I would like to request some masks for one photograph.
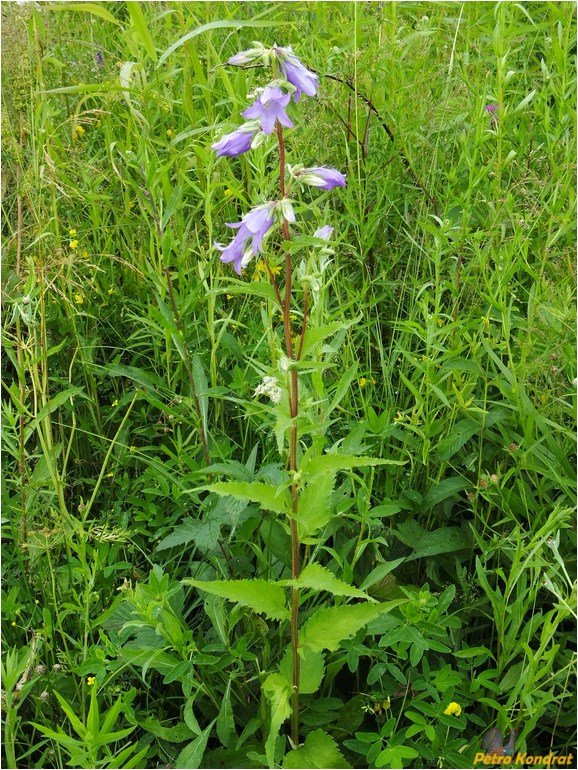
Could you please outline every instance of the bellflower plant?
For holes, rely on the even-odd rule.
[[[289,110],[299,103],[302,95],[316,96],[319,76],[303,65],[289,47],[267,47],[255,42],[253,47],[233,56],[229,61],[233,66],[258,65],[272,68],[272,80],[256,91],[256,99],[240,115],[250,121],[212,145],[217,155],[235,157],[276,135],[279,162],[278,197],[255,206],[237,222],[226,224],[237,231],[227,247],[215,242],[222,263],[231,263],[239,276],[253,257],[260,253],[273,291],[265,295],[247,286],[247,292],[276,303],[281,314],[284,350],[274,350],[277,374],[266,374],[254,395],[269,397],[276,420],[277,445],[286,462],[285,483],[278,485],[226,482],[209,485],[206,490],[259,503],[260,507],[286,516],[291,540],[291,579],[277,582],[261,580],[185,581],[202,590],[248,606],[274,620],[289,621],[290,642],[277,673],[271,673],[262,683],[263,693],[271,703],[270,733],[265,745],[269,767],[279,766],[275,743],[284,720],[291,716],[291,743],[295,752],[299,745],[299,688],[311,694],[319,688],[325,669],[323,650],[333,650],[384,609],[363,592],[338,579],[315,560],[301,566],[303,540],[321,536],[332,515],[329,501],[338,471],[386,462],[372,458],[321,454],[318,446],[306,449],[298,467],[298,445],[303,436],[318,432],[323,421],[310,411],[312,402],[303,393],[300,413],[300,373],[308,370],[300,364],[305,354],[315,360],[314,371],[319,372],[317,356],[322,357],[322,346],[333,325],[323,325],[321,293],[324,286],[324,274],[333,253],[328,244],[334,230],[328,223],[313,231],[317,244],[306,238],[299,242],[299,223],[294,213],[311,207],[298,196],[311,187],[323,192],[346,186],[346,176],[335,168],[286,164],[284,129],[295,128]],[[300,592],[302,588],[364,599],[365,603],[317,609],[303,627],[299,627]],[[293,265],[294,253],[309,248],[309,255]],[[275,327],[270,335],[274,348],[282,345]],[[307,329],[318,317],[321,321],[308,338]],[[269,261],[284,260],[284,273]],[[297,318],[301,325],[300,333],[291,328]],[[289,603],[284,599],[286,587],[290,592]],[[290,761],[303,762],[297,755]],[[313,681],[306,681],[314,670]]]

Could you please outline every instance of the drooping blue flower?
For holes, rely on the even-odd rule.
[[[346,180],[345,175],[335,169],[322,167],[313,167],[311,168],[304,168],[294,172],[294,176],[303,183],[311,185],[323,190],[330,190],[337,186],[346,187]]]
[[[227,226],[239,230],[229,245],[225,247],[215,242],[215,247],[222,252],[221,261],[225,263],[233,262],[235,271],[241,276],[242,269],[248,265],[253,257],[262,251],[263,239],[273,224],[274,220],[274,214],[275,202],[269,202],[251,210],[239,223],[227,223]]]
[[[287,115],[285,110],[291,98],[289,94],[283,93],[279,87],[273,86],[267,86],[252,105],[241,113],[242,117],[253,119],[260,119],[262,131],[267,135],[271,134],[274,129],[277,120],[283,125],[292,128],[294,125]]]
[[[330,238],[334,229],[334,228],[328,225],[325,225],[314,232],[314,237],[329,241]]]
[[[251,127],[249,131],[244,126],[231,133],[222,136],[220,140],[210,146],[215,150],[218,157],[224,156],[235,157],[249,150],[251,146],[254,137],[258,129],[258,126]]]
[[[318,88],[318,78],[317,74],[307,69],[297,57],[293,54],[290,46],[285,48],[275,47],[274,51],[277,56],[282,74],[288,82],[295,86],[295,91],[293,95],[295,103],[299,102],[302,92],[309,96],[315,96]]]
[[[104,59],[102,54],[100,51],[96,51],[95,54],[95,61],[100,70],[101,69],[104,68]]]

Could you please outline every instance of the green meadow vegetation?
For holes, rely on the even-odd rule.
[[[570,2],[2,2],[2,310],[2,663],[3,767],[17,768],[470,768],[481,751],[497,763],[518,753],[568,756],[576,742],[575,421],[576,393],[576,5]],[[244,110],[273,76],[260,62],[228,65],[230,57],[255,45],[287,47],[318,77],[318,91],[286,107],[295,128],[276,129],[260,146],[234,157],[219,157],[211,145],[240,126]],[[227,244],[237,231],[226,228],[260,205],[284,198],[283,157],[291,166],[332,167],[347,175],[347,187],[291,189],[295,221],[286,202],[275,209],[279,221],[239,276],[213,244]],[[332,226],[330,240],[313,234]]]

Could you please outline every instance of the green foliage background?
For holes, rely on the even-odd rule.
[[[518,746],[535,754],[570,751],[575,730],[575,315],[576,23],[574,3],[301,3],[2,3],[3,269],[3,682],[6,767],[263,767],[277,688],[283,627],[195,587],[195,581],[237,579],[285,580],[290,575],[288,534],[270,507],[199,491],[209,481],[282,483],[275,425],[269,406],[252,397],[275,352],[275,322],[263,271],[253,262],[243,277],[253,294],[244,295],[213,247],[249,207],[275,194],[276,151],[218,160],[210,146],[220,131],[231,131],[262,73],[222,65],[254,40],[293,46],[298,56],[320,74],[320,98],[303,100],[287,143],[291,161],[346,170],[348,188],[322,203],[323,221],[335,226],[332,276],[317,308],[332,335],[325,344],[324,406],[309,403],[313,419],[326,418],[318,445],[403,463],[340,472],[328,493],[333,516],[306,554],[380,601],[408,601],[308,662],[317,687],[304,697],[305,745],[296,754],[273,740],[278,765],[304,767],[315,744],[327,767],[468,767],[488,726],[518,730]],[[209,472],[200,437],[199,409],[209,442]],[[314,208],[298,215],[312,231],[318,226]],[[325,605],[324,595],[311,597],[304,613]],[[461,716],[443,714],[450,701],[461,704]],[[485,107],[500,105],[495,122]]]

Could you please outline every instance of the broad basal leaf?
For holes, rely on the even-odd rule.
[[[300,643],[307,646],[316,651],[329,650],[334,651],[339,648],[341,641],[351,637],[360,629],[380,614],[389,611],[405,600],[401,599],[378,604],[357,604],[318,610],[305,624],[300,633]]]
[[[271,719],[269,735],[265,745],[266,753],[270,768],[274,767],[275,745],[282,724],[292,713],[290,702],[292,689],[290,683],[285,677],[280,674],[271,674],[263,684],[263,692],[270,702],[271,708]]]
[[[288,619],[290,615],[285,599],[285,594],[283,586],[263,580],[254,579],[223,581],[199,581],[191,579],[185,579],[181,582],[195,587],[206,592],[249,607],[255,612],[265,614],[268,618],[279,620]]]
[[[312,732],[306,737],[304,745],[300,748],[288,752],[283,761],[283,768],[290,769],[310,769],[351,768],[341,753],[334,739],[322,730],[318,729]]]

